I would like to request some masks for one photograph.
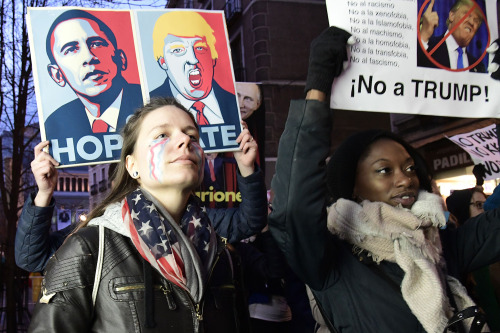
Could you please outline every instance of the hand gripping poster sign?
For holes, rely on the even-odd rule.
[[[237,100],[234,93],[234,80],[223,12],[198,12],[182,10],[162,10],[144,11],[87,9],[70,7],[52,8],[31,8],[28,12],[28,27],[34,71],[34,78],[42,140],[50,140],[50,154],[61,163],[61,167],[111,162],[119,159],[122,143],[120,131],[134,111],[152,96],[173,96],[194,114],[200,126],[201,144],[207,152],[236,150],[238,146],[235,140],[241,130]],[[170,22],[174,20],[178,23],[172,27]]]
[[[326,0],[330,24],[347,30],[356,37],[357,43],[350,47],[349,62],[350,67],[335,81],[332,94],[331,107],[340,109],[460,117],[500,117],[500,81],[493,79],[486,70],[493,57],[486,52],[487,47],[498,38],[497,2],[486,0],[404,0],[400,1],[384,0]]]
[[[486,175],[485,180],[500,178],[500,153],[498,143],[496,124],[492,124],[492,125],[476,130],[470,132],[449,137],[447,138],[466,151],[471,157],[475,164],[483,163],[486,170]]]
[[[140,50],[145,87],[150,97],[173,96],[194,115],[200,127],[200,144],[206,153],[237,150],[236,139],[242,130],[240,113],[238,111],[238,103],[235,93],[234,73],[232,69],[224,13],[219,11],[161,10],[138,10],[134,12],[137,25],[138,46]]]

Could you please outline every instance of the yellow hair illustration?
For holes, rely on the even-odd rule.
[[[173,11],[164,14],[158,18],[155,24],[152,37],[153,37],[153,49],[156,60],[164,56],[165,38],[169,35],[188,38],[191,37],[196,37],[205,38],[211,52],[212,59],[217,59],[218,55],[215,46],[216,40],[213,29],[210,26],[199,13],[188,11]]]

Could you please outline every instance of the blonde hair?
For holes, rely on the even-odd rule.
[[[217,59],[218,55],[215,46],[216,40],[213,29],[211,27],[199,13],[188,11],[172,11],[164,14],[159,17],[155,24],[152,36],[153,40],[153,49],[156,60],[164,56],[165,39],[168,34],[181,37],[205,37],[207,43],[211,51],[212,59]]]
[[[474,1],[470,0],[457,0],[453,5],[450,10],[450,12],[454,12],[454,13],[462,6],[470,6],[471,8],[475,6],[474,12],[475,10],[481,18],[481,23],[482,25],[483,17],[481,11]],[[447,28],[451,23],[451,22],[448,15],[448,17],[446,21]]]

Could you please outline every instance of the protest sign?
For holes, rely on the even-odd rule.
[[[334,83],[330,107],[351,110],[463,117],[498,117],[500,113],[500,82],[491,78],[486,69],[491,59],[486,50],[490,43],[498,38],[497,9],[497,1],[472,1],[473,6],[464,13],[455,15],[447,27],[446,23],[455,0],[444,0],[436,2],[428,0],[326,0],[330,25],[341,27],[354,35],[358,42],[349,49],[349,68]],[[448,53],[451,44],[456,43],[455,35],[461,28],[460,24],[466,24],[469,36],[462,49],[463,54],[458,56],[459,50]],[[424,15],[438,17],[438,24],[429,40],[426,34],[420,31],[424,24]]]
[[[486,176],[485,180],[500,178],[500,155],[496,128],[496,124],[491,125],[474,131],[449,137],[448,138],[467,152],[468,152],[475,164],[481,163],[485,165],[486,171]]]
[[[34,81],[42,140],[50,140],[49,152],[63,167],[113,162],[119,159],[122,143],[120,132],[130,116],[152,96],[173,96],[195,116],[200,126],[200,143],[206,152],[233,151],[239,148],[235,140],[241,131],[240,116],[236,96],[224,16],[222,11],[148,10],[135,14],[133,10],[110,10],[69,7],[53,8],[29,8],[27,19],[33,65]],[[175,21],[173,29],[169,24]]]
[[[194,115],[200,127],[200,144],[205,152],[235,151],[238,147],[236,140],[242,129],[238,103],[235,93],[235,84],[230,55],[224,11],[159,10],[138,10],[133,12],[137,23],[138,52],[141,60],[145,85],[150,97],[172,96]]]
[[[29,8],[28,13],[29,34],[32,58],[34,66],[34,81],[42,140],[50,140],[49,153],[64,166],[84,165],[119,160],[122,141],[119,131],[136,108],[141,106],[143,102],[133,36],[131,16],[129,11],[94,10],[63,7],[65,8]]]

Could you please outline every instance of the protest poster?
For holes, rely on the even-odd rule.
[[[206,152],[235,151],[238,146],[235,140],[242,130],[239,112],[224,16],[223,11],[159,10],[110,10],[70,7],[52,8],[29,8],[27,18],[32,57],[35,88],[42,140],[50,140],[49,152],[63,167],[113,162],[119,159],[122,143],[120,131],[131,114],[152,96],[173,96],[193,113],[200,127],[200,143]],[[170,22],[177,22],[172,28]]]
[[[140,10],[134,11],[137,30],[138,45],[144,83],[150,97],[172,96],[194,115],[200,127],[200,144],[206,153],[237,150],[236,139],[242,130],[237,98],[235,94],[235,85],[224,13],[223,11],[198,11],[178,10]]]
[[[447,138],[463,149],[468,152],[475,164],[481,163],[485,165],[486,173],[485,180],[500,178],[500,154],[496,128],[496,124],[492,124],[492,125],[473,131],[449,137]]]
[[[331,102],[331,108],[351,110],[478,118],[483,117],[499,117],[500,109],[500,82],[491,78],[486,69],[493,58],[485,51],[492,41],[498,39],[497,1],[471,1],[472,7],[463,6],[458,12],[450,12],[455,0],[432,1],[428,0],[327,0],[327,8],[330,25],[340,27],[353,34],[358,42],[349,48],[349,67],[334,83]],[[432,38],[428,39],[428,33],[421,33],[424,23],[424,16],[431,15],[438,18],[438,23],[433,32]],[[460,43],[463,55],[459,55],[458,48],[442,58],[442,52],[447,53],[453,43]],[[465,31],[467,36],[460,39],[454,35]]]
[[[195,192],[196,194],[207,207],[216,208],[226,208],[237,207],[242,200],[237,181],[237,165],[233,152],[221,152],[219,153],[206,153],[204,173],[204,178],[199,190]],[[265,155],[264,149],[265,135],[265,113],[263,101],[263,93],[260,84],[247,82],[236,82],[236,89],[241,116],[242,120],[246,122],[249,130],[259,147],[257,158],[257,163],[262,170],[264,166],[260,162],[260,157]]]
[[[71,216],[72,213],[70,209],[64,209],[62,206],[61,208],[57,210],[57,230],[61,230],[67,227],[67,226],[71,225],[72,221]]]
[[[122,140],[119,131],[136,108],[142,106],[143,101],[133,35],[131,16],[130,11],[116,10],[99,10],[70,7],[54,8],[29,8],[27,18],[39,119],[42,140],[50,140],[49,153],[64,167],[108,162],[118,160],[120,155]]]

